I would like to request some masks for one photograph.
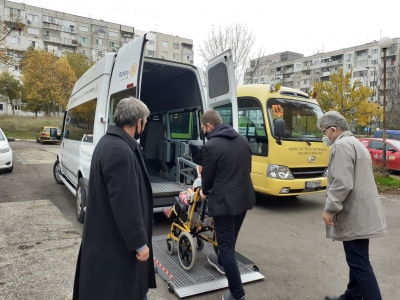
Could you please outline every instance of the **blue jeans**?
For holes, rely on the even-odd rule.
[[[147,300],[147,295],[142,299],[143,300]]]
[[[345,300],[380,300],[382,299],[379,287],[372,267],[369,260],[369,239],[359,239],[361,240],[345,241],[343,243],[344,249],[346,256],[346,260],[349,267],[350,274],[349,275],[349,281],[345,295]]]
[[[235,256],[235,247],[238,234],[245,217],[246,212],[235,216],[221,216],[213,218],[215,227],[219,251],[218,263],[224,267],[226,277],[227,277],[229,287],[231,294],[235,299],[239,299],[245,295],[244,289],[243,288],[239,270]]]

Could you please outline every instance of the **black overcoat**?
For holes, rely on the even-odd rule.
[[[208,137],[209,140],[205,144],[202,149],[202,185],[203,193],[208,196],[208,214],[213,217],[224,216],[235,216],[253,208],[255,204],[255,194],[250,175],[251,171],[252,156],[250,147],[248,141],[244,136],[240,135],[230,126],[226,124],[222,124],[215,127]]]
[[[110,126],[106,134],[101,138],[94,151],[92,159],[89,180],[89,191],[81,247],[79,253],[75,276],[73,300],[142,300],[149,288],[156,288],[152,246],[153,206],[153,199],[151,185],[141,153],[140,145],[122,129],[115,126]],[[146,244],[150,249],[150,258],[143,263],[136,258],[136,249]]]

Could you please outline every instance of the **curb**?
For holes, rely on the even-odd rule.
[[[31,139],[15,139],[15,141],[35,141],[37,140]]]

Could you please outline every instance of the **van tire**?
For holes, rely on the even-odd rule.
[[[76,191],[76,214],[77,220],[81,223],[85,222],[84,221],[85,213],[85,209],[87,201],[87,197],[86,190],[84,183],[83,178],[79,178],[78,185]]]
[[[61,171],[60,168],[59,160],[57,159],[54,164],[53,167],[53,175],[56,182],[56,183],[61,184],[63,184],[63,182],[60,177],[61,176],[60,171]]]

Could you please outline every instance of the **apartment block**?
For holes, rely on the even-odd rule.
[[[355,80],[359,80],[363,84],[375,88],[380,88],[379,83],[382,82],[383,74],[383,53],[378,45],[378,40],[365,44],[324,53],[318,53],[304,58],[302,54],[290,52],[285,52],[277,53],[255,59],[250,62],[250,68],[247,69],[244,78],[244,84],[260,83],[275,84],[279,83],[284,86],[291,87],[308,93],[311,89],[314,82],[325,81],[329,80],[331,74],[336,73],[341,67],[346,71],[353,70],[352,84]],[[400,38],[392,38],[392,45],[386,50],[387,68],[387,73],[389,77],[395,71],[396,61],[399,55],[399,50]]]
[[[15,57],[17,62],[11,71],[15,77],[20,77],[20,67],[17,60],[23,57],[23,53],[28,47],[41,48],[60,56],[65,52],[83,53],[87,59],[94,62],[98,60],[108,52],[117,52],[119,48],[136,37],[143,35],[145,31],[135,29],[134,27],[70,14],[10,1],[0,0],[0,21],[10,22],[16,16],[23,22],[24,28],[16,31],[6,38],[6,45],[8,49],[8,54]],[[147,32],[147,41],[145,55],[148,56],[188,63],[194,63],[193,40],[156,32]],[[11,108],[7,106],[7,99],[0,97],[0,113],[10,113]]]

